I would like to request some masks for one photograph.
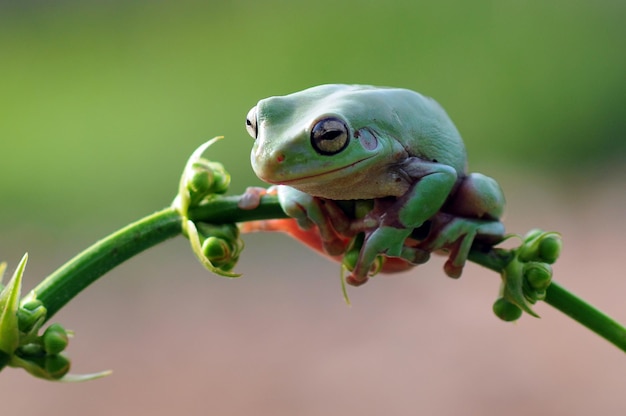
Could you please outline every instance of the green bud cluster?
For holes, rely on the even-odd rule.
[[[209,201],[215,195],[222,194],[226,192],[230,183],[230,176],[225,170],[222,164],[218,162],[214,162],[202,157],[204,151],[222,137],[216,137],[197,148],[191,155],[186,164],[180,179],[178,194],[172,205],[177,209],[184,218],[188,217],[187,213],[190,207],[195,207]]]
[[[24,343],[15,351],[16,361],[20,366],[30,373],[38,377],[50,380],[57,380],[62,378],[69,372],[70,366],[70,360],[62,353],[68,345],[69,341],[68,332],[59,324],[51,324],[40,337],[33,334],[24,338]]]
[[[522,245],[518,250],[518,256],[520,260],[524,262],[533,261],[541,262],[549,264],[553,264],[559,257],[562,246],[562,241],[558,233],[550,232],[543,232],[540,230],[532,230],[526,236]]]
[[[192,250],[198,259],[208,270],[225,277],[236,277],[240,276],[231,272],[236,264],[243,247],[243,242],[239,236],[239,229],[235,223],[217,225],[190,221],[188,213],[189,209],[197,207],[210,202],[215,196],[226,192],[230,183],[230,176],[225,170],[222,164],[209,160],[201,156],[205,150],[222,137],[216,137],[197,148],[190,157],[187,162],[180,181],[178,194],[172,205],[180,214],[182,218],[183,232],[190,241]]]
[[[562,242],[559,234],[552,232],[544,232],[540,230],[533,230],[524,237],[522,245],[516,249],[512,250],[513,257],[502,273],[502,282],[500,292],[500,296],[493,306],[494,314],[504,321],[513,321],[519,319],[524,311],[535,317],[539,316],[532,310],[531,305],[546,298],[547,290],[551,283],[553,273],[551,265],[558,259],[562,246]]]
[[[218,225],[203,223],[198,223],[197,226],[201,244],[202,254],[217,268],[223,271],[231,271],[236,264],[243,249],[244,245],[243,241],[239,235],[239,229],[236,224],[222,224]]]
[[[185,173],[185,184],[186,188],[189,193],[190,205],[196,206],[208,199],[213,195],[225,193],[228,189],[230,182],[230,176],[225,170],[222,164],[217,162],[212,162],[203,158],[198,158]]]
[[[63,353],[69,342],[69,334],[61,324],[52,324],[39,335],[48,313],[44,305],[32,293],[20,301],[21,285],[23,275],[28,256],[24,255],[8,285],[0,287],[0,369],[6,366],[22,368],[36,377],[48,380],[83,381],[106,376],[109,372],[81,375],[69,375],[70,361]],[[0,262],[0,282],[6,264]]]

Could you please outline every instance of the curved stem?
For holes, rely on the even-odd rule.
[[[107,272],[132,257],[149,248],[182,233],[182,216],[173,208],[166,208],[139,220],[102,239],[74,257],[36,286],[27,297],[34,296],[47,308],[46,322],[66,304],[88,286]],[[189,214],[191,220],[218,223],[232,223],[267,218],[279,218],[286,217],[275,196],[263,196],[261,206],[254,210],[243,210],[238,207],[239,196],[232,197],[218,197],[207,204],[192,210]]]
[[[233,223],[258,220],[288,218],[279,204],[277,195],[265,195],[261,197],[261,202],[259,206],[252,210],[245,210],[238,207],[238,204],[241,199],[241,195],[229,196],[218,197],[205,204],[189,209],[189,220],[216,223]]]
[[[46,322],[75,296],[101,276],[126,260],[151,247],[177,235],[181,232],[181,217],[175,210],[168,208],[144,218],[129,225],[99,241],[74,257],[36,286],[27,297],[33,294],[47,309]]]
[[[46,320],[52,316],[83,289],[116,266],[135,255],[163,241],[176,236],[182,232],[182,217],[174,208],[166,208],[127,226],[93,245],[76,256],[33,289],[35,296],[44,304],[48,312]],[[555,283],[548,288],[545,302],[549,304],[598,334],[622,350],[626,352],[626,328]],[[260,207],[253,210],[243,210],[237,207],[240,196],[224,197],[217,197],[206,204],[192,209],[189,213],[190,220],[217,223],[229,223],[286,217],[275,196],[267,195],[262,198]],[[479,247],[473,247],[469,259],[474,262],[499,273],[511,259],[510,251],[499,249],[483,250]]]
[[[623,326],[608,316],[568,291],[554,282],[548,287],[545,302],[549,304],[615,345],[623,351],[626,351],[626,331]]]
[[[622,350],[626,352],[626,328],[588,303],[571,293],[557,283],[553,281],[546,291],[546,297],[543,301],[550,305],[596,333]],[[474,262],[499,273],[506,265],[511,258],[511,256],[507,250],[492,249],[486,252],[478,250],[473,250],[470,254],[469,259]]]

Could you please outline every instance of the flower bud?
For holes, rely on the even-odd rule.
[[[44,367],[48,375],[52,379],[60,379],[68,373],[70,369],[70,362],[68,358],[61,354],[56,355],[50,355],[46,356],[45,361]]]
[[[225,170],[221,163],[207,160],[207,159],[202,158],[193,164],[193,169],[197,171],[205,171],[210,173],[210,181],[209,186],[205,186],[206,192],[212,194],[220,194],[226,192],[230,183],[230,175]]]
[[[226,241],[220,238],[211,236],[211,237],[206,238],[202,245],[202,251],[206,258],[207,258],[213,263],[217,261],[223,260],[229,257],[230,251],[229,246]]]
[[[516,320],[520,318],[522,314],[522,310],[518,307],[512,303],[503,298],[499,298],[493,305],[493,311],[497,317],[504,321],[510,322]]]
[[[228,259],[227,261],[218,262],[214,265],[223,271],[228,271],[226,272],[233,270],[237,263],[239,258],[238,259],[238,257],[239,256]]]
[[[53,355],[58,354],[66,348],[69,342],[67,333],[63,327],[59,324],[52,324],[47,328],[42,336],[44,347],[47,353]]]
[[[205,159],[201,158],[193,163],[189,169],[185,172],[184,183],[186,189],[191,199],[191,204],[198,204],[206,198],[212,195],[226,192],[230,183],[230,175],[226,172],[221,164],[216,162],[211,162]]]
[[[225,170],[223,166],[219,163],[215,162],[211,162],[213,169],[214,178],[213,193],[219,194],[223,194],[227,191],[230,184],[230,176]]]
[[[16,314],[18,322],[18,327],[21,332],[26,333],[30,332],[37,323],[45,318],[47,310],[39,300],[30,300],[19,307]]]
[[[550,285],[552,277],[552,270],[549,264],[537,262],[529,262],[524,265],[524,276],[527,281],[532,288],[536,290],[545,290]]]
[[[538,255],[537,244],[531,244],[527,245],[525,244],[521,246],[520,245],[518,257],[520,261],[525,262],[533,261],[538,259]]]
[[[519,248],[518,258],[523,262],[533,261],[538,260],[538,250],[539,242],[543,233],[543,231],[539,229],[534,229],[527,233],[522,244]]]
[[[214,237],[225,240],[229,242],[233,242],[239,239],[239,231],[238,227],[234,224],[212,224],[199,222],[197,226],[198,231],[201,236],[206,238],[210,237]]]
[[[540,258],[545,262],[551,264],[555,262],[559,257],[562,246],[562,241],[559,235],[552,234],[545,237],[540,241],[538,249],[538,253]]]
[[[209,193],[213,185],[214,179],[213,172],[209,169],[205,169],[194,165],[193,169],[188,179],[187,186],[191,192],[205,195]]]
[[[239,236],[239,228],[234,224],[223,224],[219,225],[203,223],[198,223],[198,230],[200,234],[204,239],[202,246],[203,255],[213,263],[218,262],[226,263],[233,259],[237,259],[242,250],[244,245]]]
[[[539,229],[531,229],[524,237],[524,243],[530,243],[531,241],[536,239],[541,236],[544,232],[543,230]]]
[[[27,357],[33,357],[46,355],[44,349],[40,343],[33,342],[20,346],[18,351],[20,356]]]

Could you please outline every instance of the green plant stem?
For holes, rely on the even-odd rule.
[[[546,297],[543,301],[550,305],[596,333],[622,350],[626,352],[626,328],[611,318],[594,307],[568,291],[557,283],[553,281],[546,291]],[[474,262],[495,271],[499,273],[503,269],[510,259],[510,254],[508,251],[499,249],[492,249],[486,252],[474,249],[470,254],[469,259]]]
[[[137,254],[147,249],[179,234],[181,230],[181,217],[174,209],[168,208],[146,217],[125,227],[94,244],[74,257],[36,286],[33,291],[37,299],[41,301],[47,310],[46,320],[48,320],[76,295],[104,274],[123,262]]]
[[[48,310],[46,321],[90,284],[119,264],[139,253],[163,241],[181,234],[182,230],[182,216],[172,208],[166,208],[127,226],[93,245],[75,257],[40,283],[33,291]],[[598,334],[622,350],[626,352],[626,329],[615,321],[555,283],[548,288],[545,302],[549,304]],[[215,223],[229,223],[265,219],[286,218],[275,196],[264,196],[259,207],[254,210],[243,210],[237,207],[238,196],[231,197],[217,197],[206,205],[192,209],[188,214],[191,220]],[[469,260],[499,273],[512,257],[508,251],[500,249],[481,250],[473,247]]]
[[[47,309],[46,322],[75,296],[100,277],[123,262],[145,250],[166,240],[178,236],[182,231],[182,217],[174,208],[166,208],[139,220],[102,239],[74,257],[31,290]],[[205,206],[199,207],[189,212],[190,220],[218,223],[227,223],[249,221],[266,218],[286,218],[275,196],[264,196],[260,208],[253,210],[242,210],[237,205],[239,196],[233,197],[218,197]]]
[[[553,283],[547,288],[546,302],[557,309],[612,343],[622,350],[626,352],[626,331],[622,325],[557,284]]]

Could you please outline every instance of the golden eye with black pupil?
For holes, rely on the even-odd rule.
[[[347,124],[342,120],[335,117],[329,117],[316,122],[311,131],[311,143],[316,152],[322,155],[333,155],[338,153],[345,149],[349,142],[349,134]]]
[[[255,105],[248,113],[246,119],[246,128],[248,133],[255,139],[256,139],[258,134],[257,121],[257,108]]]

